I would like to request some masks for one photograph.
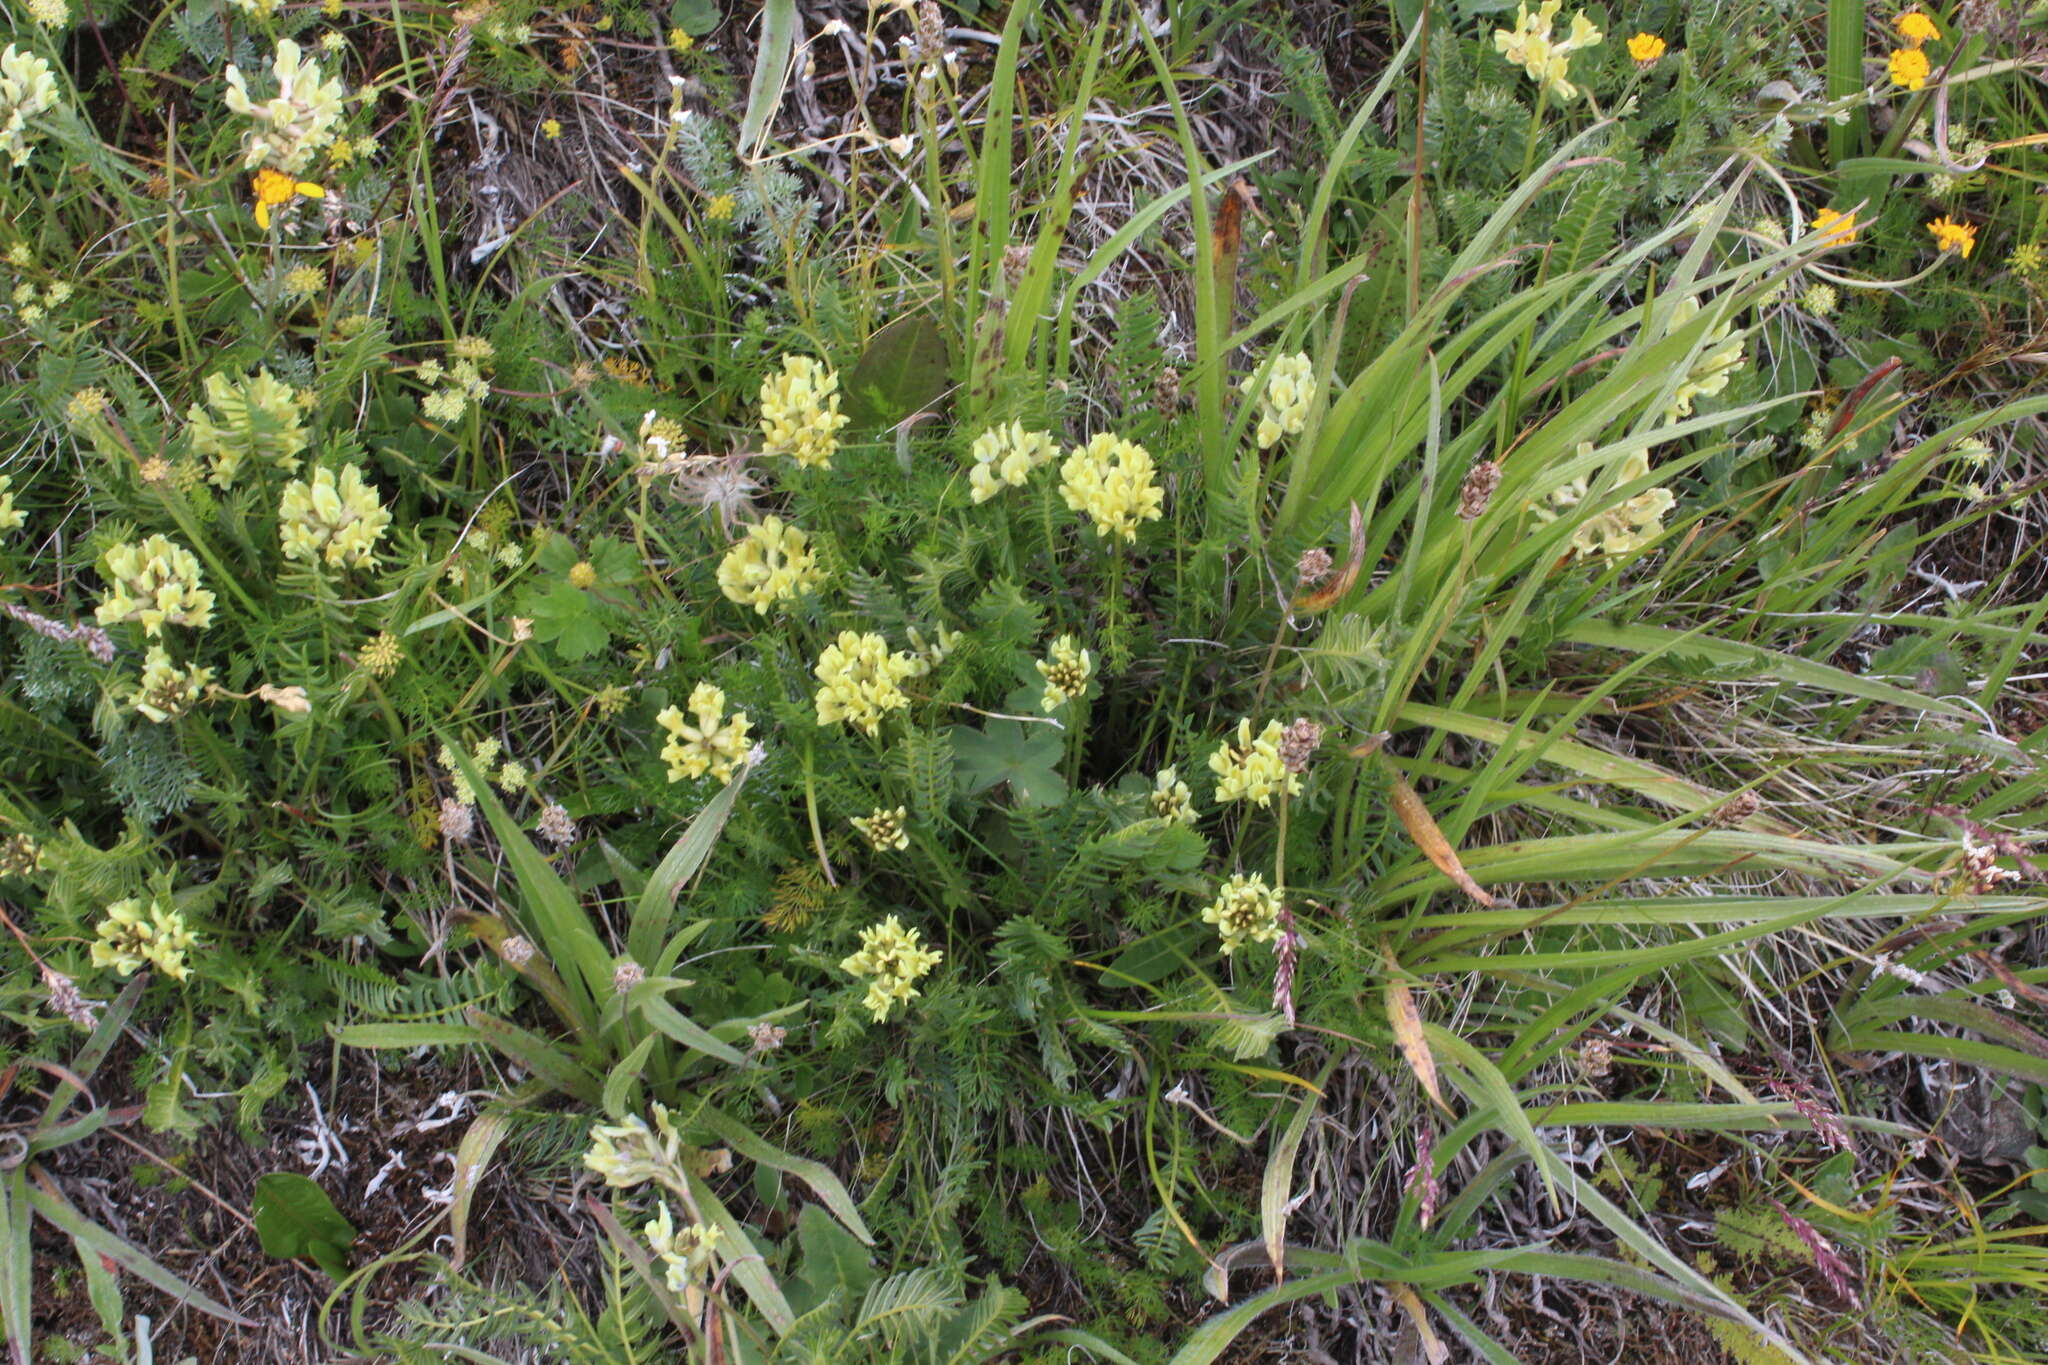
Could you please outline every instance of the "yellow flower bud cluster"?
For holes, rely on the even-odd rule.
[[[25,524],[24,514],[15,506],[12,490],[12,482],[10,476],[0,474],[0,531],[17,529]]]
[[[304,59],[299,45],[289,38],[278,42],[272,69],[278,93],[261,103],[250,98],[245,77],[234,64],[227,65],[225,102],[231,111],[256,121],[244,137],[244,167],[251,170],[266,164],[295,175],[306,170],[317,152],[332,143],[342,114],[343,87],[339,79],[325,80],[317,62]]]
[[[1695,398],[1717,395],[1725,390],[1734,372],[1745,363],[1742,339],[1733,337],[1734,324],[1731,318],[1715,330],[1708,339],[1708,349],[1701,353],[1675,391],[1665,410],[1665,421],[1674,422],[1692,415]],[[1676,329],[1696,316],[1702,309],[1697,297],[1689,297],[1680,301],[1674,308],[1670,327]]]
[[[15,167],[24,166],[30,158],[32,140],[38,135],[29,129],[28,122],[56,106],[60,96],[50,65],[44,58],[10,44],[0,53],[0,152],[6,153]]]
[[[377,542],[392,519],[375,490],[364,481],[359,466],[346,465],[338,478],[329,468],[316,469],[311,480],[294,480],[286,486],[279,505],[280,537],[284,553],[289,558],[324,562],[331,568],[375,567]]]
[[[764,437],[766,454],[790,454],[802,467],[827,467],[838,446],[838,432],[851,420],[839,412],[838,374],[811,357],[784,356],[782,372],[765,378],[759,393],[760,413],[759,425]]]
[[[282,471],[295,472],[308,442],[302,419],[310,404],[307,397],[273,377],[266,368],[232,382],[223,372],[210,375],[203,384],[205,405],[195,404],[187,412],[192,453],[210,462],[209,481],[221,489],[231,488],[246,461],[263,461]]]
[[[1163,491],[1157,482],[1155,462],[1143,446],[1103,432],[1072,451],[1062,466],[1062,495],[1069,509],[1085,512],[1093,522],[1098,536],[1120,535],[1126,542],[1135,542],[1139,523],[1163,517]]]
[[[861,949],[840,962],[840,969],[869,982],[864,1004],[876,1022],[885,1022],[896,1003],[906,1003],[919,994],[915,984],[942,959],[939,950],[922,948],[919,930],[903,928],[894,914],[880,924],[860,931]]]
[[[110,968],[123,977],[131,976],[146,965],[153,965],[169,977],[182,983],[189,976],[184,954],[198,944],[180,911],[166,908],[155,898],[146,904],[139,898],[126,898],[110,905],[96,928],[97,937],[91,946],[91,961],[95,967]]]
[[[1497,29],[1493,35],[1496,50],[1510,62],[1523,68],[1530,79],[1544,86],[1553,97],[1566,102],[1576,98],[1578,90],[1567,77],[1571,53],[1600,44],[1604,36],[1581,11],[1573,15],[1569,36],[1559,41],[1551,37],[1552,24],[1562,8],[1563,0],[1545,0],[1532,16],[1525,1],[1518,5],[1516,26],[1513,30]]]
[[[814,589],[823,580],[805,533],[773,514],[748,527],[743,537],[727,552],[718,566],[717,580],[722,593],[732,601],[765,616],[774,604],[792,600]]]
[[[867,817],[854,817],[849,821],[875,852],[906,849],[909,843],[906,827],[908,810],[901,805],[892,810],[877,808]]]
[[[1050,432],[1025,430],[1020,421],[989,428],[975,439],[970,449],[969,485],[972,502],[978,505],[995,496],[1006,487],[1023,487],[1031,473],[1051,462],[1058,452],[1057,444]]]
[[[1271,942],[1278,936],[1279,896],[1257,873],[1249,875],[1233,875],[1219,890],[1217,898],[1202,913],[1203,922],[1215,925],[1222,937],[1222,951],[1227,957],[1248,941]]]
[[[99,625],[106,626],[132,620],[140,622],[147,636],[160,636],[165,623],[203,629],[210,623],[215,594],[200,587],[200,569],[195,555],[159,534],[140,542],[117,545],[103,555],[99,571],[110,587],[95,613]]]
[[[1590,516],[1575,529],[1571,542],[1574,557],[1582,558],[1601,553],[1615,555],[1636,552],[1662,532],[1662,518],[1676,505],[1674,496],[1668,487],[1655,487]],[[1548,505],[1540,504],[1530,509],[1538,522],[1547,524],[1578,507],[1589,494],[1589,479],[1583,476],[1553,491]],[[1625,458],[1617,471],[1616,482],[1623,484],[1636,482],[1651,472],[1646,452],[1636,451]],[[1590,442],[1578,445],[1579,456],[1589,455],[1594,448]]]
[[[1155,817],[1189,825],[1193,825],[1195,817],[1190,789],[1184,781],[1180,780],[1175,766],[1166,766],[1155,775],[1153,791],[1149,795],[1150,808]]]
[[[671,705],[658,714],[655,721],[670,735],[660,755],[667,764],[669,782],[700,778],[708,771],[719,782],[729,782],[736,767],[744,761],[750,749],[750,720],[743,710],[726,715],[726,696],[721,689],[705,681],[695,686],[688,700],[689,717],[679,708]]]
[[[180,668],[161,645],[152,645],[147,652],[139,686],[129,699],[137,711],[154,723],[163,723],[181,715],[198,700],[214,676],[212,670],[194,665]]]
[[[490,384],[485,372],[494,354],[494,349],[487,340],[475,337],[460,337],[451,345],[446,362],[430,356],[414,368],[414,376],[423,383],[439,386],[421,401],[421,410],[426,416],[444,425],[452,424],[460,419],[471,403],[481,404],[490,394]]]
[[[907,679],[918,676],[924,661],[909,652],[891,652],[885,639],[879,634],[842,631],[833,644],[827,646],[815,664],[814,675],[821,685],[815,695],[817,722],[821,727],[842,722],[859,728],[874,737],[886,712],[907,707],[909,700],[899,685]]]
[[[1254,736],[1249,718],[1241,718],[1235,745],[1227,743],[1210,756],[1209,766],[1219,779],[1215,797],[1222,803],[1244,800],[1263,808],[1269,807],[1273,796],[1283,791],[1290,797],[1301,793],[1300,777],[1288,771],[1279,751],[1286,729],[1277,721],[1269,721],[1260,733]]]
[[[1089,651],[1080,647],[1072,635],[1062,635],[1055,640],[1049,658],[1037,662],[1037,668],[1046,685],[1041,700],[1041,708],[1050,713],[1069,700],[1080,697],[1092,675],[1092,658]]]
[[[1258,396],[1257,443],[1261,449],[1271,448],[1284,436],[1301,435],[1317,390],[1313,364],[1305,352],[1277,358],[1268,371],[1263,389],[1259,387],[1257,373],[1245,377],[1240,386],[1246,397]]]

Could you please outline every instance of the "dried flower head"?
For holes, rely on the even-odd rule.
[[[48,994],[48,1007],[52,1013],[65,1018],[77,1026],[89,1030],[97,1026],[98,1021],[94,1011],[102,1007],[101,1003],[85,998],[71,978],[44,964],[39,964],[41,976]]]
[[[551,803],[543,808],[537,820],[535,828],[538,834],[557,849],[565,848],[577,839],[577,828],[566,809],[559,804]]]
[[[641,964],[630,958],[620,958],[615,964],[613,980],[613,987],[616,994],[626,995],[646,980],[646,973]]]
[[[1308,768],[1322,739],[1323,729],[1321,725],[1306,718],[1297,718],[1286,727],[1278,744],[1278,755],[1283,766],[1289,774],[1300,774]]]
[[[778,1050],[784,1045],[787,1033],[786,1028],[763,1021],[749,1025],[748,1032],[751,1044],[750,1051],[753,1055],[759,1055]]]
[[[1297,588],[1303,590],[1315,587],[1325,581],[1333,570],[1334,558],[1326,548],[1318,546],[1304,551],[1297,561]]]
[[[524,968],[536,956],[536,949],[532,942],[522,935],[514,934],[504,938],[498,946],[499,953],[505,962],[516,970]]]
[[[1477,520],[1484,512],[1501,481],[1502,469],[1498,462],[1488,459],[1476,462],[1471,468],[1461,486],[1457,514],[1459,518],[1469,522]]]
[[[464,802],[455,797],[443,797],[440,804],[439,829],[443,838],[452,842],[466,842],[474,831],[475,815],[474,806]]]

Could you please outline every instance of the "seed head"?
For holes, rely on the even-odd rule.
[[[1290,774],[1300,774],[1308,768],[1321,741],[1323,726],[1304,717],[1295,719],[1286,728],[1279,741],[1279,756],[1282,764]]]
[[[504,961],[515,969],[522,969],[534,958],[536,949],[531,941],[521,935],[514,934],[504,939],[500,945],[499,952]]]
[[[451,797],[444,797],[441,803],[439,822],[443,838],[452,842],[466,842],[474,831],[474,807]]]
[[[1304,590],[1317,586],[1327,579],[1332,571],[1334,562],[1331,553],[1323,547],[1314,547],[1303,552],[1297,563],[1297,587]]]
[[[639,963],[629,958],[620,958],[615,966],[613,982],[615,992],[622,995],[629,993],[645,980],[645,970]]]
[[[1499,486],[1502,470],[1497,462],[1490,460],[1482,460],[1475,464],[1468,473],[1461,488],[1457,515],[1468,522],[1473,521],[1483,514],[1492,496]]]

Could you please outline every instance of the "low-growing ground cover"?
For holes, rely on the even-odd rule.
[[[2021,1360],[2047,1358],[2048,1116],[2041,915],[2043,178],[2047,14],[2002,4],[1331,5],[440,6],[36,3],[0,53],[6,432],[0,475],[0,845],[7,1023],[0,1083],[0,1314],[15,1360]]]

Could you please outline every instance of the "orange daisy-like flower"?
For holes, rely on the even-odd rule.
[[[1952,220],[1944,216],[1926,224],[1927,230],[1934,236],[1938,249],[1944,252],[1955,250],[1966,260],[1973,251],[1976,241],[1977,230],[1974,224]]]
[[[1925,53],[1918,46],[1894,50],[1889,54],[1888,65],[1890,78],[1895,85],[1914,91],[1921,90],[1931,71],[1931,65]]]
[[[298,197],[324,198],[324,188],[317,184],[297,181],[289,175],[271,168],[263,168],[252,179],[252,192],[255,200],[253,214],[258,227],[267,231],[271,225],[271,209],[289,204]]]
[[[1821,235],[1825,244],[1831,246],[1845,246],[1855,242],[1860,234],[1855,213],[1844,214],[1830,207],[1824,207],[1816,211],[1813,222],[1813,231]]]
[[[1915,10],[1900,14],[1893,21],[1894,28],[1909,44],[1916,48],[1929,41],[1938,39],[1940,35],[1938,27],[1925,13]]]
[[[1646,32],[1640,32],[1629,39],[1626,46],[1629,56],[1640,68],[1647,69],[1652,66],[1663,56],[1667,49],[1667,42],[1659,36]]]

